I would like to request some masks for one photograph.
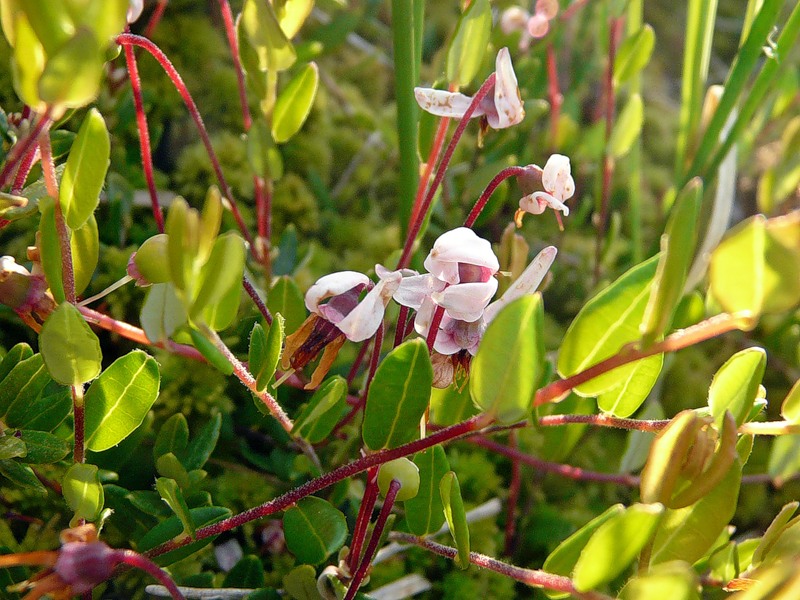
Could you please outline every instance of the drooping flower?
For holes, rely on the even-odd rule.
[[[544,191],[536,191],[526,194],[519,202],[519,208],[516,212],[514,219],[518,227],[521,226],[522,219],[525,213],[536,214],[542,214],[547,207],[563,212],[566,217],[569,213],[569,209],[564,202],[573,196],[575,191],[575,184],[571,174],[571,169],[569,157],[559,154],[553,154],[547,161],[541,175],[541,181]],[[521,177],[519,181],[524,193],[529,191],[525,188],[525,180]]]
[[[511,7],[505,10],[500,17],[500,27],[507,36],[515,31],[520,31],[519,49],[524,52],[528,50],[532,40],[542,38],[549,32],[550,24],[557,14],[559,9],[558,0],[537,0],[533,14],[517,6]]]
[[[305,304],[311,314],[296,332],[287,336],[281,360],[283,368],[301,369],[322,351],[323,355],[306,388],[311,389],[317,387],[329,369],[346,339],[356,342],[364,341],[375,334],[382,321],[385,309],[404,276],[400,271],[390,272],[377,265],[383,275],[376,285],[365,275],[351,270],[325,275],[309,288],[305,297]],[[369,290],[362,300],[361,295],[365,290]]]
[[[496,78],[494,86],[478,105],[471,117],[484,117],[492,129],[503,129],[521,122],[525,115],[524,107],[519,93],[518,84],[508,49],[503,47],[498,53],[496,60]],[[456,118],[462,118],[472,102],[473,98],[460,93],[434,89],[416,87],[415,92],[416,100],[422,109],[437,116]]]

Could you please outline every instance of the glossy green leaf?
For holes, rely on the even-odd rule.
[[[444,509],[438,484],[450,469],[448,461],[442,446],[437,445],[415,455],[413,462],[418,467],[420,483],[418,492],[415,497],[404,502],[406,520],[409,530],[416,535],[423,536],[438,531],[444,522]]]
[[[19,461],[29,464],[46,464],[58,462],[67,456],[70,452],[72,448],[68,442],[53,434],[42,431],[23,430],[18,433],[19,437],[11,438],[21,441],[26,447],[26,453]]]
[[[186,489],[190,486],[191,480],[188,472],[175,454],[169,452],[159,456],[155,463],[157,472],[164,477],[174,479],[182,489]]]
[[[23,440],[13,435],[7,435],[0,436],[0,461],[3,461],[26,456],[28,451],[26,444]]]
[[[573,580],[578,591],[588,591],[610,581],[625,570],[651,538],[655,532],[665,508],[659,504],[634,504],[611,517],[594,532],[583,549],[573,571]]]
[[[800,380],[798,380],[792,387],[787,395],[784,399],[781,406],[781,415],[784,419],[793,423],[797,423],[800,422]]]
[[[39,337],[39,345],[45,364],[53,379],[65,385],[79,385],[94,379],[100,373],[102,357],[99,341],[75,306],[68,303],[61,303],[49,316],[42,327]]]
[[[288,83],[278,96],[273,112],[272,129],[272,136],[276,143],[284,143],[294,136],[300,129],[311,111],[316,95],[319,79],[318,66],[312,62],[304,66],[300,72]]]
[[[255,120],[247,135],[247,155],[248,161],[255,174],[278,181],[283,175],[283,159],[274,141],[269,127],[262,118]]]
[[[308,403],[301,411],[295,421],[292,432],[313,444],[319,443],[326,439],[347,410],[347,382],[342,376],[335,376],[329,378],[317,389]]]
[[[669,329],[678,304],[684,292],[684,287],[696,244],[698,218],[703,195],[703,185],[701,180],[694,178],[686,185],[676,200],[665,232],[661,237],[661,251],[648,302],[641,325],[642,343],[647,346],[653,343]]]
[[[344,515],[329,503],[321,498],[310,496],[301,500],[285,512],[283,522],[287,548],[300,562],[308,564],[317,564],[323,561],[334,552],[343,546],[348,531]]]
[[[637,410],[645,400],[658,379],[663,365],[663,355],[659,354],[636,362],[634,366],[620,382],[617,386],[598,395],[597,404],[600,410],[622,418],[630,416]]]
[[[22,464],[15,460],[0,460],[0,475],[2,475],[16,485],[23,489],[30,490],[46,495],[48,491],[36,476],[32,469],[28,465]]]
[[[175,413],[160,427],[153,446],[153,457],[155,461],[161,456],[170,452],[178,456],[182,454],[187,447],[189,436],[189,430],[186,418],[182,413]]]
[[[284,325],[285,321],[282,315],[278,313],[273,316],[273,321],[266,334],[260,324],[256,323],[251,333],[248,358],[250,370],[256,380],[258,392],[265,390],[274,376],[280,357],[284,337]]]
[[[180,535],[183,530],[183,526],[178,517],[174,516],[169,518],[155,526],[138,541],[137,547],[140,552],[145,552]],[[230,510],[222,507],[214,506],[195,508],[189,510],[195,530],[212,524],[230,516]],[[161,566],[166,566],[190,555],[212,542],[217,536],[210,536],[154,558],[155,562]]]
[[[179,519],[183,527],[184,533],[193,537],[195,532],[195,528],[189,510],[182,492],[175,479],[160,477],[156,479],[156,489],[161,497],[169,506]]]
[[[9,413],[14,411],[16,406],[30,403],[39,396],[51,379],[45,367],[41,354],[36,354],[17,363],[3,380],[0,386],[0,421],[11,427],[21,426],[9,418]]]
[[[110,148],[110,138],[103,118],[97,109],[90,109],[83,121],[70,151],[59,189],[59,200],[68,226],[76,231],[87,221],[97,206],[109,164]]]
[[[27,16],[23,14],[18,14],[14,23],[16,42],[14,48],[14,58],[12,65],[15,92],[24,103],[39,110],[45,106],[41,101],[38,94],[38,82],[45,65],[46,57],[45,48],[33,29]]]
[[[257,56],[259,70],[278,72],[286,70],[293,65],[296,59],[296,53],[291,43],[281,28],[271,3],[255,0],[245,0],[238,25],[240,38],[244,33]]]
[[[190,208],[184,199],[180,197],[176,197],[170,206],[165,225],[165,231],[169,237],[167,246],[171,279],[176,289],[185,291],[188,285],[194,285],[195,269],[195,260],[199,252],[199,216],[196,210]]]
[[[720,426],[726,410],[732,413],[738,425],[742,424],[750,412],[756,399],[766,366],[766,353],[762,348],[752,347],[739,352],[726,361],[715,374],[709,389],[708,404],[718,426]]]
[[[17,343],[4,355],[0,361],[0,385],[4,381],[5,377],[10,373],[17,364],[33,356],[33,351],[27,343]]]
[[[462,569],[467,569],[470,564],[470,537],[466,513],[461,495],[460,485],[457,476],[453,471],[449,471],[440,479],[439,489],[445,517],[458,552],[454,562]]]
[[[623,108],[614,124],[608,144],[608,150],[612,157],[616,159],[620,159],[628,153],[636,139],[640,136],[644,120],[644,107],[642,99],[639,94],[633,94]]]
[[[652,54],[655,42],[655,35],[653,29],[649,24],[645,24],[635,33],[626,39],[620,46],[615,56],[613,73],[615,86],[627,81],[640,72],[648,63]]]
[[[216,347],[216,345],[203,334],[192,327],[189,330],[192,342],[196,348],[210,364],[224,374],[230,376],[233,372],[233,365],[222,351]]]
[[[458,87],[468,86],[477,74],[485,55],[491,31],[492,21],[491,7],[488,0],[475,0],[468,7],[459,19],[454,36],[447,53],[446,76],[449,82]]]
[[[542,373],[544,357],[543,338],[543,308],[540,294],[523,296],[509,304],[489,324],[470,368],[469,390],[474,403],[482,411],[493,416],[501,423],[507,424],[525,418],[530,410],[537,383]]]
[[[150,284],[166,283],[170,281],[170,275],[168,251],[168,238],[167,234],[157,234],[145,240],[136,252],[133,258],[135,266],[141,276]]]
[[[70,244],[73,263],[75,287],[76,296],[81,294],[89,284],[93,275],[99,259],[99,240],[97,224],[94,215],[90,215],[84,224],[72,233]]]
[[[80,0],[76,2],[66,2],[67,9],[75,23],[83,25],[91,29],[96,35],[102,45],[123,31],[126,21],[126,14],[129,4],[127,0],[106,0],[102,2],[93,2],[87,3]]]
[[[18,396],[16,401],[9,407],[4,419],[8,426],[39,431],[54,431],[72,411],[72,399],[70,389],[54,381],[45,373],[47,383],[36,395],[26,394]]]
[[[721,483],[714,488],[710,493],[696,503],[685,508],[674,510],[667,510],[654,540],[651,564],[663,563],[673,560],[681,560],[692,564],[704,555],[712,546],[719,535],[729,523],[736,509],[741,478],[741,463],[737,460]]]
[[[66,472],[62,481],[62,493],[70,508],[75,512],[75,516],[90,521],[94,521],[99,517],[104,505],[104,491],[99,479],[97,466],[83,463],[75,463]]]
[[[129,435],[139,426],[157,398],[159,392],[160,378],[158,366],[154,359],[142,351],[135,350],[114,361],[89,388],[85,396],[86,414],[85,429],[86,445],[89,450],[100,451],[107,449],[119,443]]]
[[[781,536],[800,505],[799,501],[793,501],[783,506],[781,510],[768,527],[758,544],[753,554],[752,561],[752,565],[757,567],[765,558]]]
[[[586,524],[558,545],[554,551],[547,557],[542,569],[547,572],[568,577],[572,575],[573,570],[584,548],[589,540],[602,524],[623,513],[625,509],[620,503],[612,506]],[[569,594],[548,590],[543,591],[548,597],[553,599],[569,597]]]
[[[42,197],[39,202],[39,210],[41,214],[37,241],[40,251],[41,264],[47,283],[56,302],[63,303],[65,299],[65,293],[63,283],[63,271],[62,258],[59,237],[56,227],[54,207],[56,202],[49,197]]]
[[[571,324],[564,338],[559,352],[558,371],[562,377],[571,376],[617,353],[625,344],[638,340],[640,335],[639,328],[649,297],[651,281],[657,267],[657,256],[632,268],[586,303]],[[574,391],[585,396],[594,396],[613,389],[625,382],[637,367],[637,361],[613,370],[577,387]],[[654,357],[646,359],[652,361]]]
[[[239,311],[242,295],[242,286],[240,280],[236,285],[232,285],[219,301],[205,306],[202,312],[202,320],[207,324],[209,328],[215,331],[220,331],[230,327],[235,320]]]
[[[186,469],[190,471],[202,468],[205,464],[215,449],[220,433],[222,425],[222,415],[217,413],[207,421],[199,431],[192,438],[186,449],[184,463]]]
[[[276,16],[285,35],[290,39],[296,35],[311,12],[314,5],[314,0],[276,0],[273,4]]]
[[[74,30],[74,26],[64,3],[54,5],[47,0],[26,0],[17,5],[26,15],[38,38],[46,48],[48,54],[52,54],[58,47],[67,42]],[[17,39],[17,46],[21,41]]]
[[[306,313],[303,294],[294,280],[287,276],[280,276],[275,282],[268,294],[267,299],[267,304],[268,308],[273,315],[280,313],[285,318],[285,332],[291,333],[297,330],[306,318]]]
[[[176,330],[186,322],[188,317],[183,304],[177,296],[173,285],[169,283],[153,284],[149,289],[140,314],[140,322],[149,340],[156,342],[163,342],[170,338]]]
[[[675,562],[657,566],[645,573],[637,574],[637,576],[629,580],[619,594],[620,600],[700,600],[698,580],[697,575],[687,563]]]
[[[198,228],[198,255],[196,260],[201,263],[208,261],[216,242],[222,220],[223,208],[221,193],[216,186],[212,186],[208,189],[200,217]]]
[[[368,448],[375,450],[383,448],[393,448],[413,440],[419,435],[419,423],[428,405],[433,377],[433,372],[428,352],[424,340],[416,339],[402,344],[390,352],[380,364],[370,387],[366,403],[363,427],[363,439]]]
[[[225,576],[222,585],[223,588],[238,588],[253,589],[265,587],[265,571],[261,560],[258,556],[252,555],[247,555],[240,559],[234,566]]]
[[[66,108],[78,108],[86,105],[97,97],[104,72],[105,55],[93,33],[87,29],[78,29],[72,37],[52,54],[48,58],[38,84],[39,99],[49,104]]]
[[[205,307],[219,302],[228,294],[231,288],[240,286],[244,267],[245,255],[244,241],[237,234],[230,232],[218,237],[208,260],[201,270],[201,280],[200,287],[190,312],[190,318],[195,319]]]

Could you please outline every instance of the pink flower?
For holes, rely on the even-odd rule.
[[[542,172],[541,181],[545,191],[537,191],[526,195],[519,202],[519,208],[515,215],[515,221],[519,227],[525,213],[536,214],[542,214],[547,207],[563,212],[566,217],[570,212],[564,201],[572,197],[575,191],[575,184],[571,174],[570,162],[568,157],[560,154],[553,154],[548,160]]]
[[[480,103],[472,114],[472,118],[483,116],[493,129],[507,128],[522,121],[525,115],[524,107],[519,93],[518,84],[509,53],[507,48],[501,48],[496,59],[496,78],[494,87]],[[415,89],[415,98],[423,110],[438,116],[457,118],[462,118],[472,102],[473,98],[460,93],[419,87]]]

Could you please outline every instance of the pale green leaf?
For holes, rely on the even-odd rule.
[[[278,96],[273,112],[272,129],[272,137],[276,143],[284,143],[294,136],[300,129],[311,111],[316,94],[319,80],[318,68],[316,64],[312,62],[306,65],[287,85]]]
[[[77,308],[70,303],[62,303],[49,316],[42,327],[39,337],[39,345],[45,364],[53,379],[65,385],[80,385],[93,379],[100,373],[101,367],[102,355],[98,338],[92,331]]]

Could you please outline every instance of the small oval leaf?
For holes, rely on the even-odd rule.
[[[280,357],[284,336],[284,319],[282,315],[276,313],[266,335],[260,323],[256,323],[251,333],[248,358],[250,370],[256,380],[257,391],[261,392],[265,390],[274,376]]]
[[[761,348],[753,347],[738,352],[725,362],[715,374],[709,389],[708,403],[718,428],[721,428],[724,417],[726,411],[730,411],[736,420],[737,425],[741,425],[749,414],[757,397],[760,384],[766,368],[766,352]]]
[[[67,470],[62,481],[62,492],[65,499],[77,518],[94,521],[99,517],[104,505],[104,492],[98,476],[98,466],[82,463],[75,463]]]
[[[655,35],[652,26],[646,24],[635,33],[626,39],[620,46],[615,58],[613,71],[615,84],[624,83],[637,74],[647,65],[651,57],[655,42]]]
[[[292,432],[302,437],[313,444],[320,443],[328,437],[347,409],[346,401],[347,393],[347,382],[342,376],[334,376],[325,381],[315,392],[309,402],[302,410],[296,419]]]
[[[617,120],[614,125],[608,144],[609,153],[617,160],[627,154],[636,139],[640,136],[644,119],[644,108],[642,99],[640,94],[633,94],[619,115]]]
[[[343,546],[348,531],[344,515],[338,510],[325,500],[313,496],[309,496],[300,501],[294,506],[286,511],[283,518],[283,523],[287,547],[300,562],[308,564],[317,564],[323,561],[334,552]]]
[[[439,485],[440,494],[444,510],[444,514],[458,551],[455,562],[461,569],[467,569],[470,564],[470,537],[466,513],[461,495],[460,486],[457,476],[453,471],[449,471],[442,478]]]
[[[65,385],[80,385],[97,377],[101,369],[102,355],[98,338],[91,330],[78,309],[72,304],[62,303],[49,316],[42,327],[39,337],[39,345],[45,364],[53,379]]]
[[[446,75],[449,82],[458,87],[468,86],[477,74],[485,55],[491,31],[492,21],[491,7],[488,0],[473,0],[459,19],[453,39],[447,53]]]
[[[90,215],[84,224],[72,233],[70,243],[74,274],[75,294],[80,295],[90,283],[99,259],[99,238],[97,225],[94,215]]]
[[[312,62],[305,65],[301,71],[293,78],[281,92],[277,99],[273,112],[272,129],[272,137],[276,143],[284,143],[294,136],[300,129],[311,111],[317,91],[319,77],[317,64]]]

